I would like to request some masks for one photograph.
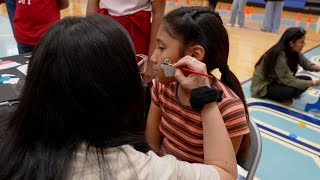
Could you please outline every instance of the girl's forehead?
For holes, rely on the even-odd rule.
[[[180,43],[180,42],[177,38],[173,37],[174,36],[170,34],[172,33],[169,33],[167,29],[162,25],[162,27],[161,25],[158,31],[157,38],[158,43],[159,42],[166,43],[171,43],[173,42]]]

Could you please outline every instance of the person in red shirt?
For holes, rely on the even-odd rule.
[[[31,52],[33,48],[36,44],[40,38],[47,29],[52,24],[60,19],[60,10],[69,7],[69,0],[16,0],[16,9],[13,22],[15,29],[15,36],[18,46],[19,54]]]

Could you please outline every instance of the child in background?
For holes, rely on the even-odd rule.
[[[87,11],[86,15],[92,15],[98,12],[98,13],[106,15],[111,17],[117,21],[128,31],[130,36],[133,41],[137,54],[142,54],[146,55],[150,58],[152,54],[156,47],[156,35],[162,18],[164,14],[165,4],[165,0],[141,0],[137,1],[117,0],[89,0],[87,6]],[[154,77],[154,73],[152,67],[149,62],[146,71],[141,75],[146,83],[150,82]],[[152,16],[152,24],[150,19]]]
[[[316,85],[320,85],[320,79],[312,81],[311,77],[307,76],[296,76],[299,64],[304,70],[318,72],[320,71],[320,67],[308,60],[301,52],[305,44],[306,32],[303,28],[297,27],[291,27],[286,30],[278,42],[263,55],[256,64],[251,86],[251,92],[253,97],[268,98],[273,100],[280,101],[288,105],[292,103],[294,98],[300,95],[309,87]]]
[[[154,86],[152,88],[152,100],[148,117],[146,134],[148,143],[154,151],[160,154],[171,154],[182,160],[193,162],[204,163],[204,148],[207,142],[203,140],[204,131],[211,131],[203,127],[202,123],[207,117],[211,121],[215,121],[215,116],[203,117],[199,110],[192,107],[190,101],[189,102],[191,93],[188,89],[178,78],[176,79],[173,74],[168,73],[168,64],[178,63],[186,56],[192,56],[192,62],[200,61],[206,64],[207,73],[210,74],[211,71],[218,68],[222,74],[220,80],[214,77],[210,81],[211,88],[223,91],[222,100],[218,105],[221,114],[233,145],[235,153],[247,151],[248,145],[249,129],[247,124],[248,114],[243,93],[239,81],[229,68],[227,63],[229,48],[228,34],[219,15],[210,8],[206,7],[183,7],[170,12],[164,18],[157,35],[157,48],[151,58],[151,62],[155,63],[156,78]],[[189,77],[200,76],[191,73]]]
[[[245,18],[245,14],[244,12],[245,6],[248,0],[233,0],[232,6],[231,17],[229,23],[228,22],[227,26],[233,26],[235,25],[235,27],[243,27],[244,25]],[[237,14],[238,12],[238,23],[235,24],[236,20]]]
[[[26,52],[31,52],[33,48],[36,44],[40,38],[47,29],[52,24],[60,19],[60,10],[67,8],[69,5],[69,0],[20,0],[16,2],[16,9],[14,17],[14,25],[15,37],[17,42],[19,54],[28,53]]]

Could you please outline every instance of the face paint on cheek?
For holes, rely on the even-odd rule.
[[[169,59],[166,58],[163,63],[163,64],[160,65],[160,66],[163,70],[164,71],[164,75],[167,77],[174,77],[175,73],[174,67],[169,64],[173,64],[172,63]]]

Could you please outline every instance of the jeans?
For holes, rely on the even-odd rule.
[[[281,15],[284,4],[284,1],[268,1],[265,8],[265,15],[263,23],[263,28],[260,30],[271,32],[277,32],[279,28],[281,20]]]
[[[303,93],[306,90],[296,89],[298,88],[288,86],[274,82],[267,87],[267,95],[264,97],[266,98],[278,101],[288,100],[296,97]],[[309,80],[311,80],[311,78],[307,76],[297,76],[298,79]]]
[[[235,24],[237,14],[238,12],[238,24],[241,26],[245,25],[244,24],[245,15],[244,12],[245,6],[248,0],[233,0],[232,6],[231,17],[230,21],[229,23],[233,25]]]
[[[28,45],[18,42],[17,43],[19,54],[24,54],[25,53],[32,52],[32,50],[34,47],[35,46]]]
[[[9,18],[13,32],[14,32],[14,29],[13,20],[16,7],[16,0],[6,0],[5,2]]]

